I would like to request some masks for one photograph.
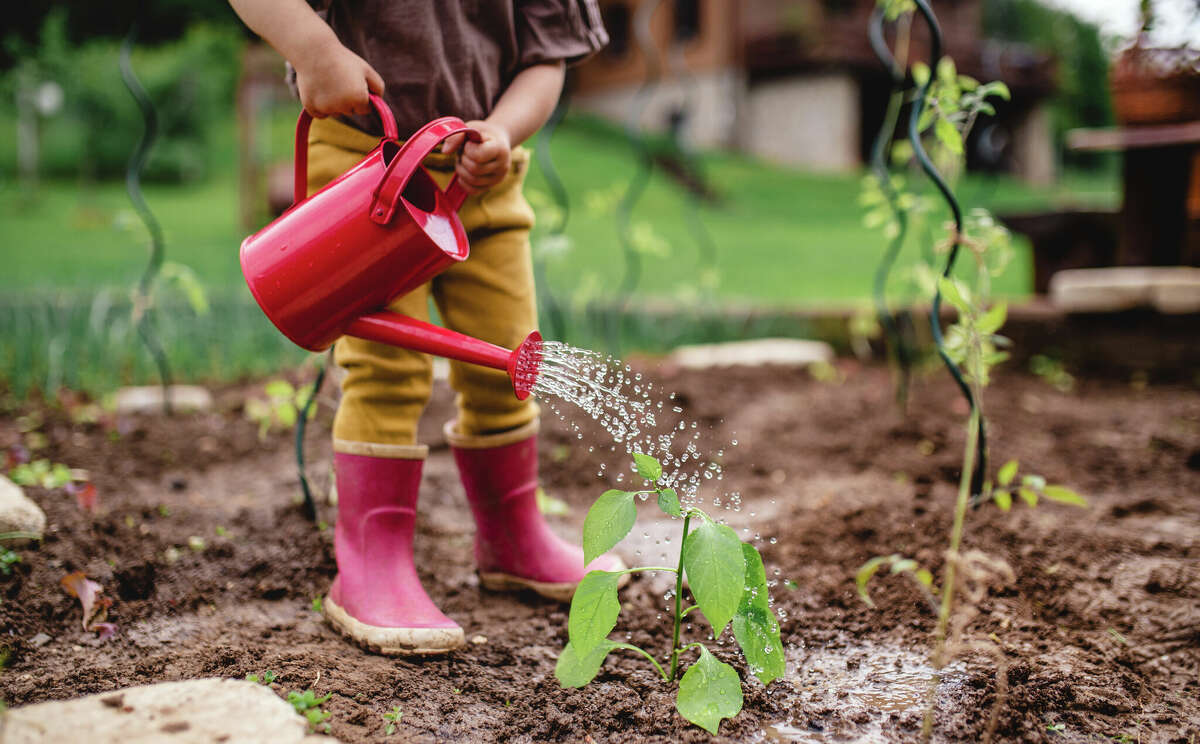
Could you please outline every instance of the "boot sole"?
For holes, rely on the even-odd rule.
[[[369,625],[354,618],[327,596],[323,602],[323,615],[331,626],[343,636],[365,650],[382,655],[395,656],[435,656],[449,653],[466,645],[462,628],[394,628]]]
[[[493,572],[479,572],[481,587],[493,591],[531,591],[543,597],[556,601],[566,603],[571,601],[576,590],[579,582],[565,583],[540,582],[509,574]],[[618,581],[618,588],[622,588],[629,583],[631,574],[624,574]],[[627,567],[621,562],[616,570],[623,570]]]

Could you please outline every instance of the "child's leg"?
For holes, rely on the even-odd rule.
[[[624,566],[615,556],[602,556],[585,568],[582,549],[555,536],[538,509],[537,406],[531,400],[519,401],[505,372],[467,364],[451,362],[451,384],[457,392],[458,419],[445,427],[477,526],[475,552],[483,586],[494,589],[530,589],[551,598],[568,601],[588,569],[618,570]],[[455,330],[512,349],[537,325],[529,240],[534,214],[520,191],[529,159],[527,150],[514,151],[513,170],[501,184],[466,203],[460,213],[472,242],[469,260],[453,266],[433,281],[433,294],[446,325]]]
[[[462,629],[439,611],[423,589],[414,564],[412,547],[422,466],[427,448],[415,444],[416,424],[432,390],[432,363],[427,355],[345,336],[335,346],[335,360],[348,371],[334,425],[335,470],[339,497],[335,545],[338,574],[324,603],[326,617],[335,628],[359,644],[382,653],[400,655],[445,653],[464,644]],[[309,193],[359,162],[378,140],[330,119],[312,123],[309,152]],[[428,284],[393,303],[392,309],[423,319],[428,319]]]

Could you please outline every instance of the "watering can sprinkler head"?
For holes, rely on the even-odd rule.
[[[420,164],[446,138],[457,133],[479,142],[481,135],[453,116],[429,122],[401,145],[391,112],[381,98],[370,97],[383,122],[385,137],[361,162],[311,196],[306,198],[308,129],[312,118],[303,112],[297,124],[295,159],[295,203],[282,216],[242,242],[241,265],[249,288],[266,315],[285,336],[307,350],[322,351],[343,334],[505,371],[512,380],[517,398],[528,398],[540,372],[542,339],[535,330],[514,351],[385,309],[389,304],[452,265],[467,258],[470,246],[457,212],[467,194],[456,178],[442,191]]]
[[[543,356],[543,340],[541,334],[537,331],[533,331],[524,340],[509,356],[507,361],[506,370],[513,384],[516,396],[520,401],[528,398],[540,375]]]

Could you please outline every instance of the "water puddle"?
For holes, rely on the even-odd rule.
[[[823,744],[829,742],[864,744],[885,744],[897,740],[896,724],[903,726],[906,733],[914,733],[919,728],[934,670],[928,663],[924,649],[911,650],[867,643],[843,647],[800,649],[789,653],[787,681],[793,688],[783,693],[798,716],[766,727],[756,741],[773,743]],[[937,695],[939,707],[954,700],[967,677],[963,665],[955,663],[945,669]],[[796,723],[797,717],[806,723]]]

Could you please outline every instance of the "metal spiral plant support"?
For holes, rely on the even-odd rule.
[[[922,144],[918,125],[937,65],[942,56],[942,36],[940,27],[926,0],[914,0],[916,6],[930,30],[931,74],[919,87],[916,98],[911,108],[909,123],[909,140],[922,169],[933,182],[950,208],[954,222],[954,232],[942,277],[949,277],[962,244],[964,227],[962,211],[957,199],[932,162]],[[930,319],[932,334],[940,357],[974,413],[979,413],[979,404],[956,364],[951,360],[946,351],[939,317],[942,299],[940,287],[935,290]],[[976,462],[971,482],[971,493],[977,500],[982,494],[984,478],[987,470],[987,452],[985,419],[979,414],[977,453]]]
[[[634,30],[638,45],[646,61],[647,69],[642,83],[633,98],[629,119],[626,124],[626,134],[637,160],[637,167],[632,180],[615,209],[615,217],[618,235],[625,258],[625,271],[617,290],[617,296],[607,324],[609,352],[617,354],[620,350],[620,329],[629,298],[640,282],[641,272],[641,259],[633,244],[631,233],[632,209],[647,187],[653,168],[653,161],[640,130],[640,120],[650,95],[661,75],[661,61],[650,30],[651,20],[662,0],[653,0],[638,7],[634,19]]]
[[[564,118],[569,107],[569,93],[564,90],[552,114],[542,127],[535,144],[534,155],[556,205],[559,209],[559,221],[548,230],[551,237],[560,239],[564,237],[570,214],[570,204],[567,190],[554,164],[550,150],[550,143],[558,126]],[[535,252],[533,263],[538,295],[544,298],[547,317],[550,324],[550,337],[562,341],[566,339],[567,331],[565,314],[562,305],[551,289],[546,274],[545,257]]]
[[[307,422],[327,374],[328,364],[333,362],[333,352],[332,348],[327,356],[327,361],[321,365],[311,393],[300,410],[297,420],[294,448],[298,471],[298,478],[303,497],[304,514],[311,521],[315,522],[318,516],[315,501],[307,478],[304,449],[304,445]]]
[[[133,314],[138,333],[153,358],[158,370],[163,394],[164,412],[169,416],[172,412],[170,391],[172,378],[169,362],[155,328],[151,295],[153,283],[161,269],[164,259],[165,243],[162,228],[147,204],[141,189],[140,178],[158,134],[157,114],[153,104],[132,68],[131,51],[136,32],[135,27],[127,35],[120,48],[119,65],[121,76],[125,86],[135,100],[143,116],[144,132],[127,164],[125,181],[127,192],[133,207],[148,230],[151,240],[151,252],[148,264],[140,279],[135,291]]]
[[[888,144],[893,137],[903,101],[903,93],[906,76],[905,69],[892,54],[884,38],[884,9],[877,5],[872,13],[868,27],[871,47],[877,57],[887,70],[891,79],[889,103],[882,125],[873,142],[871,156],[871,166],[897,223],[898,230],[878,264],[874,279],[874,295],[877,317],[885,332],[888,347],[894,355],[899,371],[897,399],[901,409],[905,409],[912,367],[913,351],[906,342],[886,301],[886,286],[888,278],[906,238],[908,227],[908,214],[899,206],[898,195],[892,184],[887,159]]]

